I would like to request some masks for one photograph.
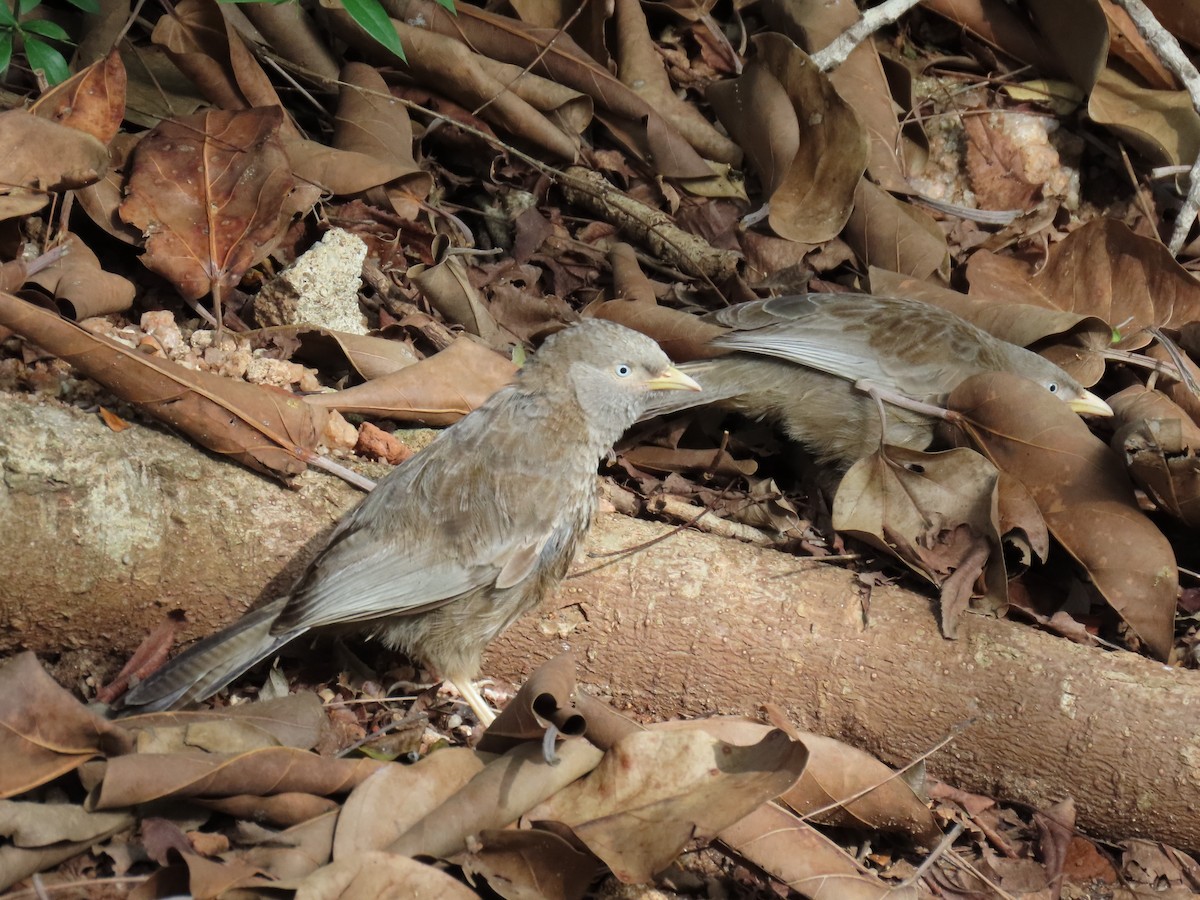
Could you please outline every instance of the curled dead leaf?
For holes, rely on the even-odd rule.
[[[1139,510],[1129,480],[1118,459],[1067,406],[1038,386],[1011,374],[999,373],[969,378],[949,397],[948,407],[964,414],[963,428],[975,446],[1000,469],[1020,480],[1035,500],[1053,537],[1084,569],[1098,592],[1158,658],[1166,659],[1171,647],[1179,575],[1173,550],[1158,528]]]

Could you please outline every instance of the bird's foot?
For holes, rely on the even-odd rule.
[[[869,395],[881,404],[886,402],[894,406],[921,414],[945,420],[954,423],[961,421],[961,413],[937,405],[920,401],[901,393],[878,385],[866,379],[855,381],[855,387]]]
[[[485,728],[491,725],[497,715],[486,702],[473,682],[468,679],[444,679],[444,684],[455,689],[472,710],[476,718]]]

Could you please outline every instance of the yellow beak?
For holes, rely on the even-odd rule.
[[[669,366],[659,375],[646,381],[645,386],[651,390],[679,390],[700,391],[701,387],[696,381],[673,366]]]
[[[1098,396],[1085,389],[1079,397],[1068,401],[1070,409],[1080,415],[1092,415],[1110,417],[1114,414],[1112,408]]]

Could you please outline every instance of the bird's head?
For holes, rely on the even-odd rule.
[[[1085,388],[1056,364],[1036,354],[1030,353],[1032,360],[1018,373],[1031,378],[1064,402],[1076,413],[1081,415],[1112,416],[1114,412],[1109,405],[1098,396]]]
[[[551,381],[572,386],[581,408],[591,422],[605,422],[605,430],[614,432],[613,440],[636,421],[646,409],[655,391],[672,390],[699,391],[700,385],[676,368],[653,339],[608,320],[586,319],[548,337],[523,371],[522,381],[547,385]]]

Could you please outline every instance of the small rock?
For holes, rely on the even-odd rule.
[[[261,289],[254,303],[254,316],[260,327],[294,324],[309,324],[355,334],[367,334],[367,325],[358,303],[362,266],[367,254],[366,243],[344,229],[330,229],[323,239],[298,258],[294,264]]]
[[[184,346],[182,335],[172,313],[163,310],[145,312],[139,321],[142,331],[156,339],[165,354],[169,357],[174,358]]]
[[[395,466],[413,456],[413,451],[394,436],[368,422],[364,422],[358,431],[355,454],[374,460],[383,460]]]

